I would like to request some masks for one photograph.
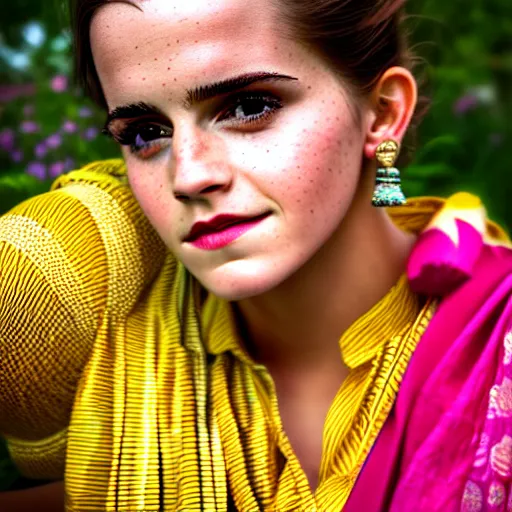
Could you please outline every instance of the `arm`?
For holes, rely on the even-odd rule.
[[[2,493],[0,493],[0,509],[4,512],[33,512],[36,510],[39,512],[64,512],[65,508],[64,491],[64,483],[61,481],[28,489]]]
[[[78,382],[92,349],[100,316],[105,306],[106,292],[107,260],[99,230],[86,207],[77,200],[59,190],[29,199],[0,218],[0,432],[6,439],[13,459],[22,473],[31,478],[57,479],[63,477],[66,431]]]

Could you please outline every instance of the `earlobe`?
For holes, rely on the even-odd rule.
[[[393,140],[401,144],[415,110],[417,99],[417,84],[410,71],[401,67],[392,67],[385,72],[375,87],[371,97],[372,122],[368,129],[366,142],[364,148],[365,156],[369,159],[374,159],[377,146],[386,140]]]

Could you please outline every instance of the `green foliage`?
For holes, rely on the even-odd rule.
[[[431,0],[413,0],[408,2],[408,12],[412,13],[408,21],[416,53],[425,61],[417,69],[426,80],[428,95],[432,97],[432,104],[429,112],[421,126],[417,153],[412,164],[404,173],[404,188],[409,195],[447,195],[460,190],[466,190],[480,196],[489,210],[490,216],[510,230],[512,223],[512,207],[509,196],[512,191],[510,172],[512,165],[512,126],[509,120],[512,115],[512,4],[507,0],[475,0],[471,2]]]
[[[508,0],[408,0],[408,24],[415,53],[423,59],[415,72],[426,79],[425,92],[433,98],[431,107],[419,131],[418,149],[412,163],[403,172],[404,191],[409,195],[447,195],[464,189],[482,197],[492,217],[507,228],[512,226],[511,178],[512,158],[512,66],[512,3]],[[66,0],[18,0],[3,11],[0,41],[0,84],[28,85],[28,92],[0,105],[0,214],[27,198],[48,190],[52,180],[60,173],[93,160],[120,155],[118,150],[107,138],[95,136],[102,123],[102,114],[76,90],[65,83],[70,74],[69,33],[65,30]],[[0,490],[9,488],[18,477],[0,442]],[[41,45],[30,45],[22,35],[25,24],[31,20],[39,21],[47,36]],[[24,67],[14,67],[15,55],[24,57],[30,64]],[[38,128],[32,133],[22,133],[27,121],[34,123]],[[13,138],[11,148],[2,151],[2,139],[8,147],[9,137]]]

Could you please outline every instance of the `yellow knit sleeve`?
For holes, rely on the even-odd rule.
[[[103,315],[108,314],[108,297],[122,289],[122,282],[113,287],[111,277],[117,273],[109,256],[114,245],[124,254],[123,271],[144,274],[146,283],[154,273],[154,268],[165,248],[140,210],[128,186],[122,161],[112,160],[93,164],[60,177],[49,192],[25,201],[0,218],[0,434],[6,438],[12,458],[25,475],[35,478],[61,478],[64,471],[66,433],[80,376],[93,351],[97,329]],[[137,262],[148,260],[148,268],[134,268]]]

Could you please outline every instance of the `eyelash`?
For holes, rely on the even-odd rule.
[[[262,123],[270,119],[283,105],[280,99],[269,93],[248,92],[241,93],[230,100],[230,104],[221,114],[216,121],[223,122],[235,126],[244,126],[248,127]],[[125,127],[120,133],[114,135],[115,140],[120,144],[124,146],[128,146],[131,153],[138,158],[142,160],[148,160],[158,155],[169,143],[162,140],[172,138],[172,128],[161,124],[155,121],[144,123],[134,123]],[[244,120],[229,120],[236,115],[236,110],[245,103],[243,102],[262,102],[264,107],[262,113],[246,115]],[[140,134],[146,130],[146,137],[151,137],[149,141]],[[159,129],[159,133],[155,132]]]

